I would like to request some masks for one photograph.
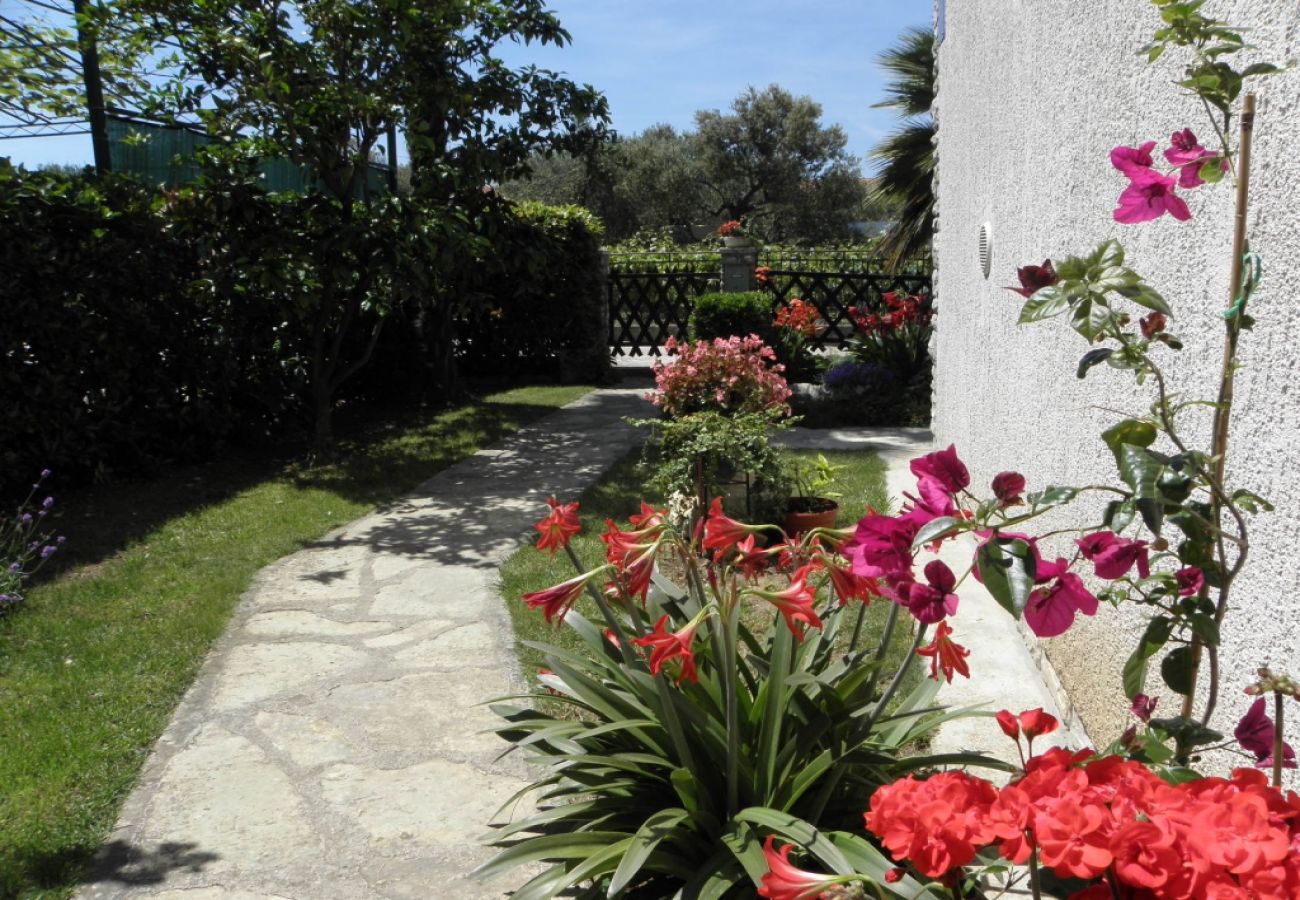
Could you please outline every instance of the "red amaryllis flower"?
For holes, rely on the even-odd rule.
[[[938,681],[940,669],[947,682],[951,683],[955,672],[969,679],[970,673],[965,659],[971,651],[950,640],[952,630],[946,622],[939,622],[935,638],[931,644],[917,649],[917,655],[931,658],[930,672],[933,679]]]
[[[552,556],[558,550],[567,546],[571,538],[582,529],[577,513],[579,502],[560,504],[553,496],[545,501],[552,511],[533,526],[541,534],[536,545],[539,550],[548,550]]]
[[[1059,278],[1050,259],[1045,259],[1041,266],[1028,265],[1017,268],[1017,277],[1020,282],[1020,287],[1006,287],[1010,290],[1026,298],[1030,297],[1039,290],[1059,283]]]
[[[653,632],[631,642],[638,646],[651,648],[649,666],[651,674],[659,675],[664,664],[672,660],[680,660],[680,669],[676,679],[678,684],[685,680],[699,682],[692,649],[692,643],[695,629],[693,625],[689,625],[675,632],[670,632],[665,629],[670,616],[665,614],[658,621]]]
[[[786,844],[778,849],[774,847],[775,836],[769,835],[766,840],[763,849],[768,871],[763,877],[757,896],[774,900],[810,900],[838,883],[835,877],[799,869],[787,859],[794,845]]]
[[[1025,488],[1026,484],[1025,478],[1017,472],[1003,472],[994,477],[992,484],[992,489],[1001,506],[1010,506],[1022,503],[1021,495]]]
[[[723,512],[720,497],[714,497],[711,503],[704,525],[703,550],[724,551],[737,544],[754,531],[753,527],[727,517]]]
[[[637,529],[648,529],[664,525],[666,518],[666,510],[653,508],[643,500],[640,503],[640,512],[629,517],[630,524]]]
[[[877,593],[874,581],[854,573],[848,569],[836,565],[832,562],[823,558],[824,564],[834,591],[842,607],[851,600],[856,599],[868,604],[872,597]]]
[[[735,546],[736,558],[732,561],[732,565],[739,570],[746,579],[752,581],[756,579],[767,566],[769,553],[757,545],[756,535],[751,534]]]
[[[522,598],[530,609],[542,609],[544,617],[548,623],[558,624],[572,607],[586,586],[603,569],[597,569],[541,591],[525,593]]]
[[[751,593],[768,601],[781,613],[789,630],[800,640],[803,636],[803,623],[820,629],[823,624],[813,608],[816,597],[815,590],[807,584],[807,579],[813,569],[813,565],[804,565],[795,572],[788,588],[779,592],[752,590]]]

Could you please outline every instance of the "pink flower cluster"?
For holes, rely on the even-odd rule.
[[[1218,154],[1201,146],[1191,129],[1185,129],[1171,134],[1170,145],[1164,152],[1164,156],[1173,169],[1167,174],[1155,169],[1152,152],[1158,142],[1150,140],[1137,147],[1117,146],[1111,152],[1111,164],[1129,179],[1129,185],[1121,194],[1114,215],[1115,220],[1129,225],[1158,218],[1167,212],[1180,221],[1190,219],[1191,213],[1186,202],[1177,194],[1176,187],[1192,189],[1205,183],[1200,172],[1205,163],[1218,159]],[[1219,164],[1226,169],[1226,159]]]
[[[670,337],[664,347],[678,358],[669,365],[657,360],[653,368],[658,390],[647,395],[648,399],[670,416],[680,416],[703,411],[714,411],[727,414],[781,411],[788,413],[787,401],[792,393],[783,375],[784,367],[776,361],[775,352],[754,334],[747,337],[716,338],[712,341],[679,342]]]
[[[1167,783],[1139,762],[1055,748],[1029,760],[1023,777],[1002,788],[961,772],[945,772],[923,780],[909,777],[876,790],[864,820],[897,860],[907,860],[926,876],[943,879],[972,862],[983,848],[993,848],[1012,863],[1023,864],[1036,851],[1040,863],[1060,876],[1094,882],[1072,896],[1071,900],[1126,900],[1212,898],[1230,900],[1292,900],[1300,895],[1300,796],[1270,788],[1262,772],[1238,769],[1230,779],[1204,778],[1177,785]]]

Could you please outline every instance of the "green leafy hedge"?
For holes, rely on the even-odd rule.
[[[516,203],[491,236],[492,253],[465,266],[458,274],[460,288],[483,301],[469,306],[476,311],[459,323],[457,334],[461,363],[467,372],[509,375],[540,374],[568,380],[599,380],[606,376],[609,364],[607,315],[600,247],[604,227],[591,213],[578,206],[550,206],[536,202]]]
[[[773,298],[766,291],[701,294],[696,298],[688,323],[688,330],[692,340],[707,340],[755,334],[770,346],[774,343],[775,336]]]
[[[286,396],[293,393],[296,373],[285,363],[280,298],[240,291],[227,273],[268,265],[279,216],[264,192],[214,190],[206,203],[194,203],[118,176],[97,180],[46,172],[24,172],[0,160],[0,383],[0,484],[19,485],[45,466],[67,474],[105,474],[172,458],[196,456],[238,431],[261,433],[284,414]]]

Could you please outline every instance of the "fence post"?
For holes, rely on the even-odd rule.
[[[599,258],[597,270],[600,295],[600,330],[602,346],[602,350],[607,362],[615,355],[622,355],[622,349],[615,345],[612,327],[612,299],[609,282],[610,270],[610,255],[608,249],[601,248],[599,252]]]
[[[755,270],[757,266],[758,252],[757,247],[724,247],[721,251],[721,291],[726,292],[743,292],[755,290]]]

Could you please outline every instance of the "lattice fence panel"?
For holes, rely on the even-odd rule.
[[[818,310],[824,324],[812,340],[815,350],[842,345],[854,333],[854,323],[848,311],[853,306],[866,313],[881,313],[887,310],[882,297],[884,293],[928,294],[931,286],[930,276],[921,274],[840,273],[787,269],[771,269],[767,274],[767,287],[781,303],[796,297],[813,304]]]
[[[662,355],[661,347],[669,336],[685,337],[694,296],[717,289],[717,274],[704,271],[679,270],[675,271],[639,272],[612,267],[608,279],[610,310],[610,343],[616,355],[639,356],[647,354],[655,356]]]

